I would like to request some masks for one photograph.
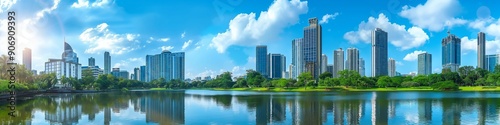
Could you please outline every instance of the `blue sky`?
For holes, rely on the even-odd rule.
[[[431,53],[433,62],[433,72],[441,72],[441,39],[447,35],[446,30],[462,38],[462,65],[476,66],[476,34],[480,31],[485,32],[487,37],[486,54],[500,53],[500,13],[500,1],[482,0],[473,1],[441,0],[420,1],[416,0],[372,0],[350,1],[344,0],[328,1],[322,0],[316,1],[280,0],[270,1],[216,0],[170,1],[164,0],[138,1],[126,0],[70,0],[66,1],[54,0],[36,0],[35,2],[27,0],[13,0],[0,3],[0,13],[6,15],[6,11],[17,11],[18,53],[25,47],[32,48],[33,54],[33,68],[40,71],[44,68],[44,62],[51,58],[61,58],[64,38],[73,47],[83,65],[88,65],[88,57],[95,57],[96,65],[103,66],[103,51],[111,51],[112,66],[128,70],[144,65],[146,55],[157,54],[166,49],[176,52],[186,51],[186,78],[209,75],[213,76],[225,71],[231,71],[235,75],[243,75],[246,69],[255,69],[255,45],[262,44],[268,46],[268,52],[284,54],[287,58],[287,65],[291,63],[291,40],[303,36],[303,28],[308,25],[308,18],[317,17],[323,26],[323,53],[327,55],[329,64],[332,64],[333,49],[355,47],[360,49],[360,57],[365,59],[366,76],[371,74],[371,64],[370,31],[378,26],[389,33],[389,56],[397,61],[397,71],[404,74],[417,71],[416,55],[424,51]],[[6,16],[1,16],[0,36],[6,38]],[[1,47],[0,54],[6,54],[5,47]],[[6,46],[7,42],[1,42],[1,46]]]

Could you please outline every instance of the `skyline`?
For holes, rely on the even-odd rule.
[[[17,53],[18,62],[22,62],[21,51],[29,47],[32,51],[32,68],[41,72],[45,62],[50,58],[58,58],[63,50],[64,37],[80,58],[80,64],[88,64],[88,58],[94,57],[97,65],[104,68],[103,52],[109,51],[112,57],[111,68],[118,68],[133,72],[133,68],[144,66],[146,55],[156,54],[166,49],[175,52],[186,52],[186,78],[214,76],[224,71],[231,71],[236,76],[244,74],[246,69],[255,69],[255,45],[267,45],[269,53],[278,53],[292,58],[292,39],[303,38],[303,28],[307,26],[309,18],[317,17],[322,26],[323,38],[322,53],[328,57],[328,65],[333,63],[333,51],[338,48],[359,48],[359,57],[365,60],[365,76],[371,76],[370,35],[366,36],[366,32],[378,27],[388,32],[388,57],[396,60],[397,72],[405,73],[418,71],[417,55],[425,51],[432,55],[432,73],[439,73],[441,69],[441,39],[447,36],[447,29],[461,39],[462,66],[466,65],[477,66],[477,34],[480,30],[486,34],[486,55],[500,53],[500,14],[490,12],[500,12],[492,5],[499,5],[499,1],[467,1],[445,0],[415,1],[362,1],[370,5],[381,5],[377,6],[358,5],[343,1],[326,2],[318,1],[279,0],[274,2],[270,1],[245,1],[233,3],[218,0],[212,1],[185,2],[151,1],[140,3],[129,3],[122,1],[90,1],[86,4],[85,0],[77,1],[40,1],[34,4],[21,0],[14,4],[4,3],[1,13],[5,13],[8,8],[28,8],[24,10],[16,10],[20,14],[18,18],[20,38]],[[215,5],[227,5],[221,7],[231,11],[219,12]],[[186,5],[196,6],[195,10],[177,7]],[[292,62],[291,58],[286,58],[287,66]],[[145,9],[139,6],[150,6],[151,9]],[[84,18],[73,15],[84,15],[90,18]],[[1,37],[6,34],[5,30],[1,30]],[[7,54],[3,48],[0,54]],[[201,16],[200,11],[207,12]],[[275,14],[277,18],[269,18]],[[4,17],[0,21],[7,21]]]

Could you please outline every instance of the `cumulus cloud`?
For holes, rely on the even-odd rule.
[[[98,0],[94,1],[91,5],[89,1],[90,0],[77,0],[79,1],[75,2],[70,6],[73,8],[81,8],[98,7],[102,7],[111,3],[113,1],[111,0]]]
[[[371,43],[371,32],[376,28],[380,28],[387,32],[388,32],[388,42],[402,50],[405,50],[418,47],[424,44],[429,38],[429,37],[421,28],[417,27],[411,27],[407,30],[405,25],[400,25],[395,23],[391,23],[387,17],[384,14],[380,13],[378,17],[379,18],[369,17],[367,22],[363,21],[359,24],[358,31],[350,31],[344,34],[344,39],[348,40],[351,44],[355,44],[360,41],[366,43]]]
[[[166,50],[170,51],[175,47],[171,46],[162,46],[159,48],[163,51]]]
[[[267,11],[262,11],[257,19],[255,13],[245,13],[239,14],[229,22],[229,29],[222,33],[218,33],[215,37],[212,38],[210,46],[216,48],[217,52],[224,53],[227,48],[232,45],[255,45],[263,42],[267,42],[272,40],[279,34],[281,33],[283,29],[291,25],[298,23],[299,19],[299,15],[307,13],[308,9],[307,5],[307,1],[293,0],[275,0],[272,4]]]
[[[187,32],[183,32],[181,35],[181,38],[184,38],[186,33]]]
[[[329,22],[329,20],[334,20],[339,14],[340,13],[335,13],[333,14],[328,14],[324,15],[319,23],[321,24],[325,24]]]
[[[467,54],[470,52],[477,52],[477,38],[473,39],[471,39],[467,37],[462,37],[461,40],[461,51],[463,55]],[[486,46],[485,53],[489,55],[490,54],[496,54],[500,53],[500,40],[486,40],[485,43],[486,43],[485,48]]]
[[[170,38],[160,38],[159,41],[166,42],[170,40]]]
[[[189,48],[189,46],[192,42],[192,40],[189,40],[185,42],[184,43],[182,47],[182,51],[184,51],[188,46]]]
[[[456,0],[428,0],[424,5],[420,4],[415,7],[403,6],[402,11],[398,14],[402,17],[409,19],[411,23],[420,27],[427,29],[431,31],[442,31],[446,25],[446,27],[451,27],[457,25],[464,25],[468,21],[458,18],[453,17],[460,11],[460,3]]]
[[[113,32],[108,29],[108,24],[106,23],[102,23],[93,28],[89,28],[87,29],[82,33],[79,35],[80,40],[89,45],[88,49],[85,50],[85,53],[98,53],[102,51],[110,51],[111,54],[121,54],[129,52],[136,49],[136,48],[133,42],[136,38],[140,36],[139,34],[130,34],[132,33],[118,34]]]
[[[481,19],[477,19],[469,23],[469,27],[476,29],[480,31],[485,32],[486,35],[493,36],[496,38],[494,39],[500,40],[500,17],[499,19],[495,19],[490,17],[491,18]]]
[[[418,59],[418,55],[422,53],[424,53],[427,51],[416,50],[415,51],[407,54],[403,59],[403,60],[408,61],[414,61]]]
[[[12,6],[13,5],[18,1],[16,0],[1,0],[0,3],[0,13],[4,13],[2,12],[9,10]]]

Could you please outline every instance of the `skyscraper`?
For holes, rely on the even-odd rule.
[[[333,76],[333,72],[334,66],[333,64],[328,64],[327,67],[327,72],[328,72],[332,73],[332,77]]]
[[[268,46],[262,45],[258,45],[256,48],[256,71],[258,72],[266,78],[269,77],[268,72],[269,72],[268,67],[267,47]]]
[[[365,62],[363,58],[359,58],[359,72],[360,76],[365,76]]]
[[[45,63],[45,73],[55,73],[58,83],[53,86],[56,87],[70,87],[71,85],[66,83],[62,83],[61,80],[62,77],[72,78],[81,79],[81,72],[82,74],[81,65],[78,61],[78,57],[76,53],[75,53],[70,45],[66,42],[64,42],[64,51],[62,54],[61,59],[49,59],[49,61]]]
[[[358,72],[359,74],[359,50],[355,48],[349,48],[348,47],[347,52],[346,69],[348,70],[352,70]]]
[[[184,80],[185,66],[185,53],[183,52],[173,53],[167,50],[163,50],[161,54],[151,55],[147,55],[146,58],[146,82],[149,82],[156,79],[163,78],[167,81],[174,79]]]
[[[448,31],[448,36],[442,39],[442,63],[443,69],[449,69],[453,72],[459,71],[458,70],[458,69],[461,63],[461,46],[460,48],[461,43],[461,39],[458,37],[452,34]]]
[[[298,76],[304,71],[303,69],[304,65],[303,52],[303,40],[302,38],[299,38],[292,40],[292,65],[294,66],[294,70],[292,72],[292,77],[293,79],[297,79]]]
[[[485,55],[485,33],[481,32],[479,32],[477,38],[477,68],[480,68],[484,69],[486,68]]]
[[[432,58],[431,54],[427,53],[422,53],[418,55],[418,75],[428,75],[432,74]]]
[[[321,73],[320,69],[321,63],[322,43],[322,28],[320,24],[318,23],[318,19],[316,18],[310,18],[309,21],[309,26],[305,27],[304,30],[304,38],[303,36],[304,41],[302,51],[303,49],[304,69],[306,72],[310,72],[313,76],[314,78],[318,78],[319,74]]]
[[[23,51],[23,64],[24,64],[26,69],[29,71],[31,71],[32,67],[32,54],[31,49],[27,48],[26,47]]]
[[[145,82],[146,80],[146,66],[140,66],[140,71],[139,75],[138,75],[141,82]]]
[[[387,69],[388,63],[388,53],[387,49],[388,33],[379,28],[376,28],[372,33],[372,68],[371,73],[373,77],[378,76],[388,75],[388,67]]]
[[[497,54],[493,55],[486,55],[486,70],[488,70],[490,72],[494,72],[495,68],[495,66],[499,64],[500,62],[499,60],[500,54]]]
[[[88,66],[95,66],[95,58],[91,57],[88,59]]]
[[[321,73],[327,72],[327,63],[328,65],[327,56],[324,54],[322,54],[321,63]]]
[[[104,54],[104,74],[109,74],[111,70],[111,58],[110,53],[106,51]]]
[[[388,69],[389,77],[393,77],[396,76],[396,64],[394,59],[393,58],[389,58]]]
[[[334,61],[333,74],[332,72],[333,76],[333,77],[337,77],[341,76],[339,74],[340,71],[344,70],[344,50],[343,52],[342,48],[338,48],[340,49],[334,50],[333,58],[334,56],[333,63]]]
[[[290,64],[288,68],[288,74],[287,74],[289,79],[293,79],[294,65],[292,64]]]
[[[135,80],[140,80],[140,68],[134,68],[134,72],[133,73],[134,75],[132,79]]]
[[[286,59],[284,55],[278,54],[269,54],[269,73],[269,78],[274,78],[272,79],[278,78],[282,78],[283,76],[283,74],[286,70]]]

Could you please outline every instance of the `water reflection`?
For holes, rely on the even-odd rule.
[[[145,91],[87,94],[49,94],[18,102],[17,108],[19,112],[19,117],[9,117],[3,101],[1,105],[0,124],[11,124],[15,123],[28,124],[103,124],[107,125],[112,124],[218,124],[288,124],[297,125],[346,124],[352,125],[369,124],[379,125],[390,124],[499,124],[500,93],[496,92],[471,93],[423,92],[370,92],[294,93],[235,92],[221,91],[189,90],[187,91]]]

